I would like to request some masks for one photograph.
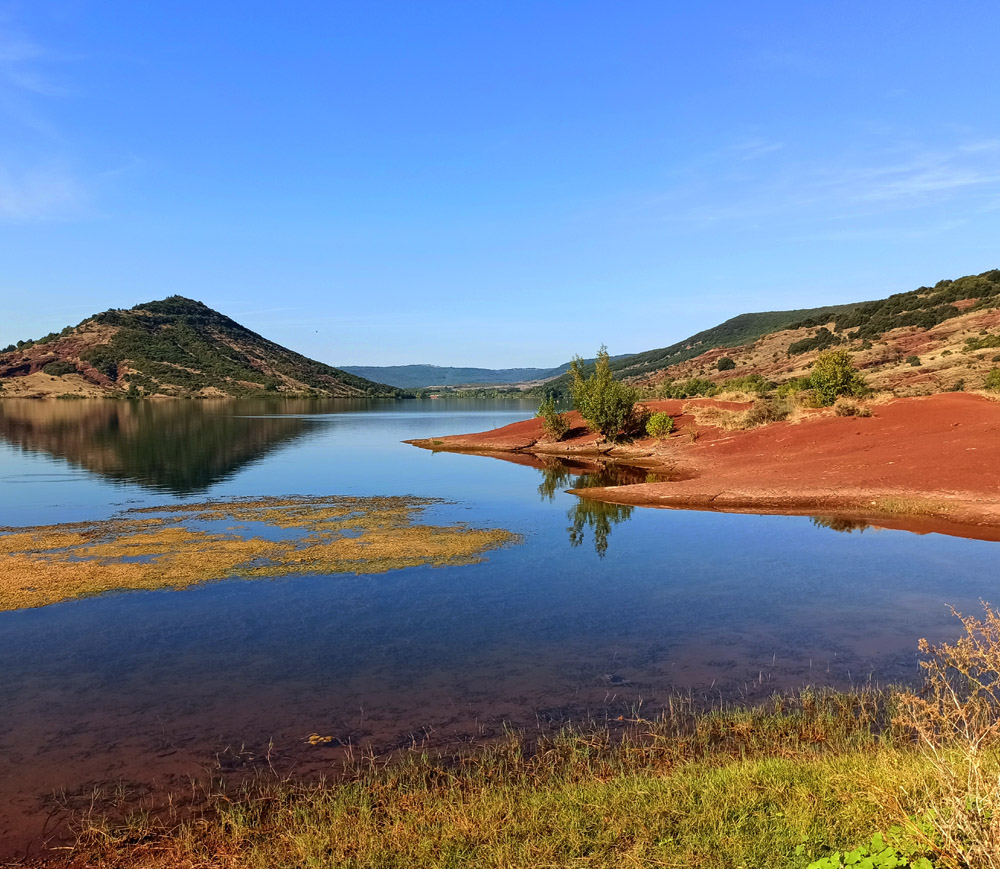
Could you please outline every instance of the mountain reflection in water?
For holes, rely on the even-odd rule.
[[[310,421],[292,416],[251,417],[220,412],[216,402],[202,401],[139,402],[131,401],[108,402],[8,400],[0,403],[0,438],[24,451],[53,455],[103,477],[177,495],[191,495],[202,491],[305,434]],[[266,411],[269,406],[257,403],[251,410]],[[295,411],[286,401],[282,409],[287,413]],[[249,408],[240,406],[243,415]]]

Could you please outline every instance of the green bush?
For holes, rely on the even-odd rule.
[[[911,355],[906,358],[906,362],[913,367],[917,367],[922,365],[921,361],[919,357],[915,355]]]
[[[831,406],[839,396],[859,396],[864,394],[866,388],[862,377],[853,364],[849,351],[841,349],[822,354],[816,359],[810,379],[811,385],[816,394],[818,405],[823,406]]]
[[[671,381],[663,383],[660,388],[660,397],[680,399],[702,396],[711,396],[717,394],[720,389],[710,380],[702,378],[693,377],[679,383],[675,383]]]
[[[991,391],[1000,391],[1000,368],[994,368],[986,376],[984,384],[984,388]]]
[[[674,418],[664,412],[658,412],[652,414],[647,421],[646,426],[646,432],[651,437],[662,439],[671,433],[674,429]]]
[[[759,396],[768,392],[774,387],[773,383],[764,378],[759,374],[755,373],[742,377],[734,378],[725,381],[716,387],[715,393],[724,392],[742,392],[753,393]]]
[[[976,351],[976,350],[1000,347],[1000,335],[996,335],[984,333],[980,336],[967,339],[965,343],[965,351]]]
[[[44,366],[42,370],[45,374],[56,377],[74,373],[77,371],[76,366],[70,362],[62,361],[55,361]]]
[[[591,429],[598,432],[609,441],[615,442],[631,434],[636,424],[635,406],[637,398],[637,391],[613,378],[610,366],[610,357],[603,344],[597,355],[594,370],[587,376],[583,360],[578,356],[572,360],[570,369],[572,380],[570,388],[575,407]]]
[[[736,365],[735,361],[731,358],[723,355],[717,362],[717,370],[721,372],[734,369]]]
[[[554,398],[548,395],[541,403],[536,413],[536,417],[542,419],[544,432],[550,437],[557,441],[561,440],[569,429],[569,424],[565,415],[556,411]]]
[[[801,392],[812,388],[812,383],[809,377],[802,377],[789,380],[779,385],[776,390],[776,396],[779,398],[786,398]]]

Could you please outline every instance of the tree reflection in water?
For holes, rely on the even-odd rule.
[[[558,492],[571,489],[626,485],[638,483],[659,481],[658,477],[640,468],[613,464],[589,469],[578,467],[557,460],[540,470],[543,478],[537,490],[542,498],[552,501]],[[595,549],[600,558],[606,554],[612,526],[631,518],[634,507],[578,498],[576,503],[566,512],[571,524],[568,530],[571,546],[578,546],[584,541],[587,527],[592,531]]]
[[[870,527],[870,523],[863,520],[852,519],[843,517],[817,517],[811,517],[812,524],[816,527],[821,527],[830,529],[837,532],[847,533],[851,533],[856,530],[860,533]]]

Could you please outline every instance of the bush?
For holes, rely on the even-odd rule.
[[[986,376],[984,384],[984,388],[991,391],[1000,391],[1000,369],[994,368]]]
[[[760,396],[768,392],[774,387],[773,383],[764,378],[759,374],[755,373],[742,377],[733,378],[720,383],[713,392],[717,394],[723,392],[735,392],[752,393]]]
[[[840,400],[835,404],[834,408],[836,416],[848,417],[852,416],[864,418],[872,417],[872,410],[868,407],[859,405],[852,401],[844,400]]]
[[[561,440],[569,429],[569,424],[565,415],[556,411],[554,398],[548,395],[541,403],[536,413],[536,417],[542,419],[544,432],[555,441]]]
[[[919,357],[915,355],[911,355],[906,358],[906,362],[913,367],[917,367],[922,365],[921,361]]]
[[[717,362],[717,370],[721,372],[734,369],[736,365],[735,361],[731,358],[723,355]]]
[[[865,393],[865,386],[863,378],[853,365],[850,353],[843,348],[822,354],[816,359],[810,379],[811,385],[816,394],[819,406],[831,406],[839,396],[859,396]]]
[[[806,377],[802,377],[789,380],[779,385],[776,390],[776,396],[779,398],[785,398],[810,389],[812,385],[810,378]]]
[[[613,378],[610,366],[610,360],[606,347],[602,346],[598,352],[593,372],[588,376],[585,371],[583,360],[576,356],[571,363],[572,382],[570,388],[575,408],[579,411],[590,429],[598,432],[608,440],[614,442],[628,436],[636,424],[635,406],[637,398],[636,391]]]
[[[662,439],[671,433],[674,429],[674,418],[664,412],[652,413],[646,424],[646,432],[651,437]]]
[[[790,412],[786,403],[772,399],[760,398],[755,401],[751,408],[747,410],[743,420],[743,428],[752,428],[786,419]]]
[[[677,384],[671,381],[663,383],[660,388],[660,397],[681,399],[699,396],[709,396],[717,394],[720,389],[710,380],[702,378],[693,377]]]
[[[64,361],[55,361],[44,366],[42,370],[45,374],[56,377],[74,373],[78,370],[74,364]]]

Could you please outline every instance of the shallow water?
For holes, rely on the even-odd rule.
[[[674,690],[753,698],[811,682],[836,685],[915,680],[917,638],[954,638],[959,628],[946,605],[975,612],[980,598],[997,600],[996,543],[871,529],[842,533],[800,517],[732,515],[591,505],[563,492],[566,487],[607,481],[566,467],[544,471],[495,459],[418,450],[401,440],[488,429],[532,415],[533,404],[464,401],[227,403],[23,402],[0,402],[0,525],[40,524],[104,517],[129,506],[191,502],[237,495],[411,495],[448,499],[427,512],[431,520],[511,529],[525,536],[523,544],[490,553],[481,565],[413,568],[375,576],[306,576],[264,581],[226,580],[183,591],[129,592],[0,614],[0,840],[20,846],[39,831],[50,808],[85,806],[94,786],[117,780],[139,792],[176,787],[206,768],[239,769],[268,760],[277,769],[305,774],[329,767],[346,745],[388,749],[416,742],[444,746],[498,734],[506,721],[526,728],[651,710]],[[305,744],[311,732],[335,737],[327,746]]]

